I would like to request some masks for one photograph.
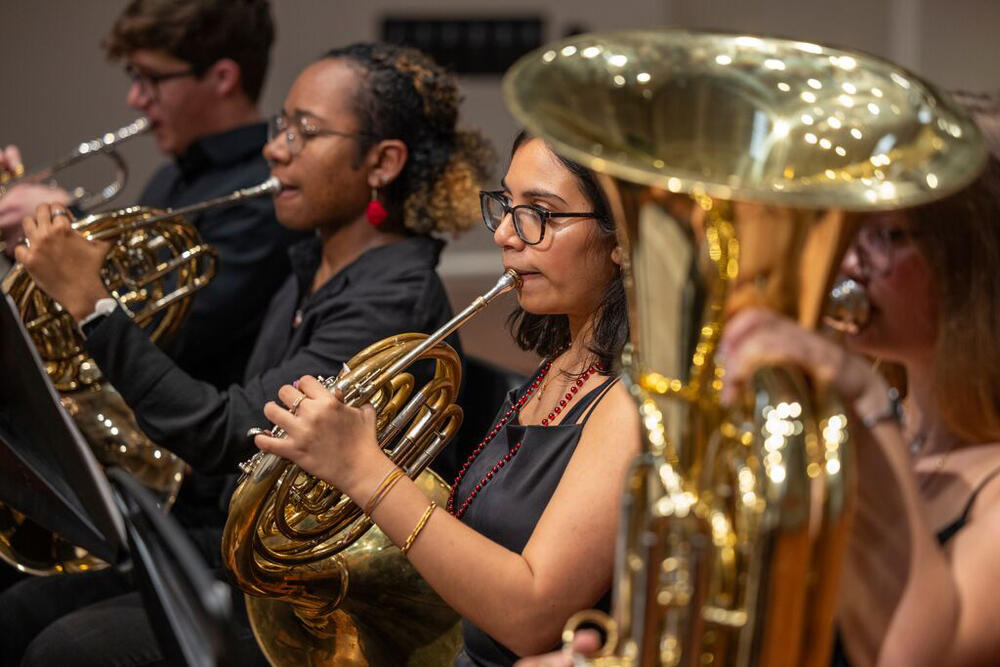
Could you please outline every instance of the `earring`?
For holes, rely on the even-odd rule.
[[[366,208],[366,217],[370,225],[376,228],[380,227],[384,223],[388,217],[388,213],[383,205],[378,199],[378,188],[372,188],[371,199]]]
[[[612,250],[610,255],[612,262],[616,264],[621,268],[622,260],[622,255],[623,251],[620,245],[616,245]]]

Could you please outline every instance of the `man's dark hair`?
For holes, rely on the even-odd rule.
[[[226,57],[240,65],[243,92],[255,103],[259,98],[267,71],[270,49],[274,39],[274,28],[268,0],[132,0],[119,17],[102,44],[109,58],[115,61],[139,49],[160,50],[190,64],[194,73],[200,77],[216,62]]]

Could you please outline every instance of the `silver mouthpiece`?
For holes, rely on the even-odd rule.
[[[829,294],[823,321],[825,325],[834,330],[851,335],[855,335],[867,325],[871,312],[871,305],[864,287],[854,280],[845,276],[839,276]]]

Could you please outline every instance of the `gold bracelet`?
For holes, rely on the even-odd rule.
[[[382,492],[378,497],[374,499],[369,509],[368,516],[370,516],[389,493],[400,480],[406,477],[406,473],[401,471],[398,475],[393,476],[387,484]]]
[[[432,501],[424,512],[414,529],[407,539],[401,550],[402,553],[405,557],[412,546],[416,539],[427,523],[431,515],[437,507],[436,502]]]
[[[366,514],[368,513],[367,509],[370,505],[380,490],[390,477],[399,468],[395,466],[388,471],[387,471],[376,487],[363,507]]]
[[[399,467],[395,467],[386,474],[380,482],[364,507],[364,513],[368,518],[379,503],[398,480],[406,473]]]

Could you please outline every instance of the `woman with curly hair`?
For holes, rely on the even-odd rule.
[[[456,79],[417,50],[384,44],[358,44],[330,51],[305,69],[293,83],[281,112],[272,118],[264,153],[283,188],[273,201],[279,222],[290,229],[314,231],[316,237],[291,248],[293,273],[273,299],[242,383],[220,391],[190,378],[161,355],[120,309],[88,321],[99,300],[108,296],[98,276],[106,246],[86,241],[69,229],[69,220],[43,207],[28,225],[31,242],[19,258],[37,282],[78,320],[84,322],[88,351],[134,410],[146,434],[199,469],[217,469],[245,459],[253,448],[244,435],[249,427],[261,424],[261,409],[281,385],[307,373],[336,374],[343,362],[372,342],[403,331],[431,332],[450,318],[450,307],[435,268],[444,242],[436,233],[461,231],[478,220],[478,187],[493,155],[480,135],[455,129],[460,99]]]
[[[452,316],[443,286],[435,270],[443,243],[437,234],[460,232],[478,220],[480,183],[493,155],[480,135],[456,129],[460,98],[456,80],[425,55],[413,49],[377,43],[334,49],[303,70],[292,86],[280,113],[271,120],[271,133],[263,152],[283,187],[274,202],[278,220],[290,229],[315,231],[315,237],[291,249],[293,273],[272,300],[242,383],[221,391],[186,374],[157,349],[113,301],[105,311],[107,293],[98,275],[108,246],[87,241],[72,231],[65,213],[43,205],[25,226],[30,243],[17,256],[40,286],[55,298],[83,327],[87,350],[135,413],[144,432],[200,470],[230,469],[253,453],[247,430],[262,423],[262,407],[286,384],[307,373],[335,375],[343,363],[372,342],[403,331],[432,332]],[[4,616],[18,627],[5,626],[5,633],[16,646],[5,648],[5,659],[17,660],[27,647],[24,664],[65,664],[67,658],[92,650],[107,659],[113,643],[156,647],[144,614],[125,614],[112,625],[106,622],[107,606],[79,608],[78,596],[61,596],[63,603],[15,587],[3,599]],[[221,528],[208,539],[200,540],[211,563],[218,565]],[[103,576],[112,595],[129,590],[109,574]],[[29,609],[39,597],[47,598],[47,614]],[[75,575],[92,594],[94,575]],[[115,629],[106,633],[92,633],[95,624]],[[23,583],[33,590],[47,583],[36,580]]]
[[[258,447],[291,460],[351,496],[403,552],[429,585],[463,617],[464,649],[455,662],[458,667],[511,665],[520,656],[555,646],[567,617],[576,610],[596,606],[608,610],[615,535],[626,467],[639,448],[639,415],[626,388],[618,382],[614,369],[628,334],[625,297],[619,268],[623,253],[616,243],[610,210],[593,173],[554,154],[543,140],[522,135],[516,140],[510,166],[498,190],[481,193],[482,214],[507,267],[519,273],[518,307],[510,321],[518,344],[546,358],[524,386],[509,393],[497,412],[496,423],[460,468],[446,506],[439,508],[379,449],[371,407],[348,408],[310,376],[279,390],[280,402],[265,406],[267,418],[285,430],[285,439],[257,435]]]

